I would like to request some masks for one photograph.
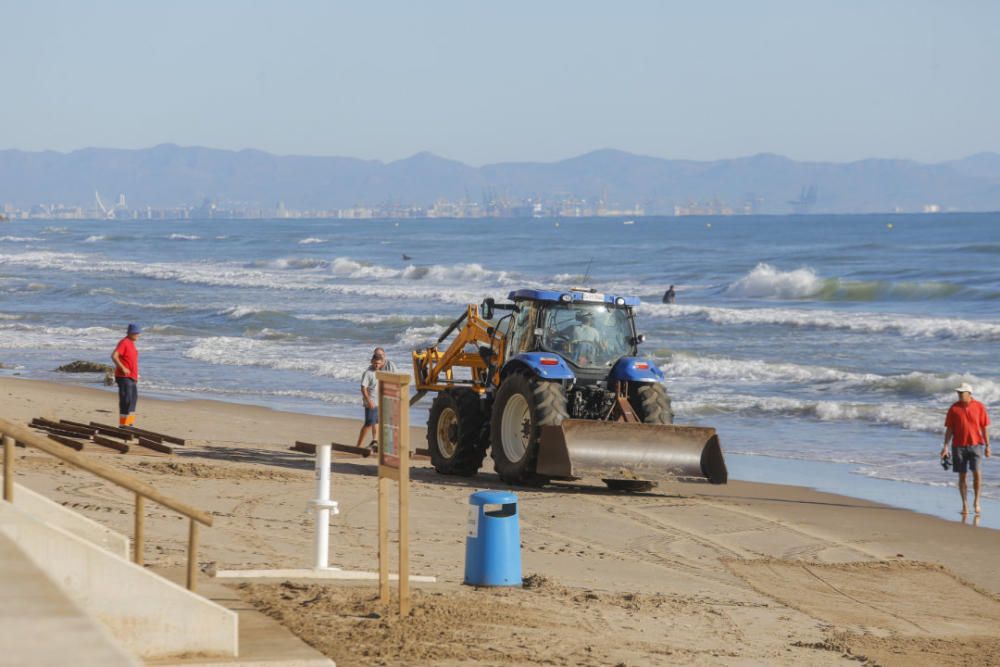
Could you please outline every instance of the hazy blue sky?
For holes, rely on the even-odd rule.
[[[234,149],[255,148],[282,154],[344,155],[392,161],[425,150],[473,164],[521,160],[555,160],[606,147],[669,158],[711,159],[774,151],[797,159],[845,161],[875,156],[937,161],[1000,148],[1000,1],[773,1],[631,2],[479,1],[317,2],[181,1],[65,2],[0,0],[0,148],[71,150],[89,146],[136,148],[167,142]]]

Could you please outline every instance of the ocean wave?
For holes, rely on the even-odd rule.
[[[241,319],[255,315],[275,313],[276,314],[285,314],[263,306],[235,305],[219,311],[219,314],[234,319]]]
[[[344,346],[336,350],[323,349],[254,338],[221,336],[205,338],[197,341],[182,354],[187,358],[219,365],[252,366],[308,373],[312,375],[344,380],[358,380],[367,366],[370,353],[369,348],[348,349]]]
[[[758,396],[735,394],[721,394],[699,399],[682,399],[673,401],[677,412],[684,415],[707,415],[725,413],[779,415],[810,418],[820,421],[860,421],[898,427],[907,430],[934,433],[940,433],[944,431],[942,411],[938,408],[905,404],[848,402],[844,401],[800,399],[774,396]]]
[[[372,299],[402,300],[454,304],[477,303],[487,296],[504,297],[497,284],[511,280],[505,272],[489,271],[476,264],[441,267],[420,267],[421,271],[410,274],[413,280],[393,281],[373,279],[374,274],[401,277],[407,269],[398,270],[365,265],[346,258],[339,266],[347,275],[334,275],[338,278],[368,276],[358,283],[331,282],[329,273],[304,271],[289,272],[263,268],[249,268],[243,264],[210,262],[144,263],[126,260],[110,260],[97,255],[44,251],[32,251],[18,254],[0,254],[0,266],[23,266],[70,273],[128,275],[180,283],[218,287],[253,288],[287,291],[321,291],[332,295],[360,296]],[[491,279],[494,284],[476,285],[476,278]],[[445,282],[423,279],[432,276]]]
[[[915,398],[951,398],[955,387],[966,382],[974,386],[976,398],[987,403],[1000,402],[1000,383],[971,374],[920,372],[916,371],[897,375],[882,375],[818,366],[779,362],[698,356],[685,353],[675,353],[664,359],[661,355],[663,369],[673,381],[712,381],[783,385],[796,384],[836,384],[841,391],[870,392],[879,391]]]
[[[795,300],[806,299],[828,301],[864,302],[882,300],[922,300],[951,297],[966,288],[958,284],[941,281],[855,281],[838,278],[820,278],[812,268],[805,267],[789,271],[782,271],[766,263],[760,263],[747,274],[726,287],[724,294],[741,297]]]
[[[39,237],[30,237],[8,236],[0,236],[0,242],[11,242],[15,243],[34,242],[39,242],[44,240]]]
[[[294,270],[325,269],[330,266],[330,262],[321,259],[311,258],[302,258],[290,257],[288,258],[282,258],[255,260],[244,265],[246,268],[259,269]]]
[[[161,381],[143,380],[143,391],[151,391],[167,393],[199,394],[210,396],[272,397],[282,397],[312,400],[330,404],[345,405],[359,404],[359,397],[353,394],[311,391],[307,390],[274,390],[258,389],[260,390],[232,388],[204,385],[179,385]]]
[[[197,235],[184,234],[178,233],[173,233],[166,237],[169,240],[199,240],[202,238]]]
[[[397,340],[397,344],[406,349],[421,349],[435,344],[437,339],[442,332],[442,326],[431,325],[429,326],[422,326],[410,327],[400,334]]]
[[[772,325],[809,328],[843,330],[861,333],[888,333],[917,338],[945,338],[991,340],[1000,340],[1000,323],[991,321],[945,318],[927,318],[893,314],[871,313],[848,313],[825,310],[801,310],[786,308],[729,308],[687,305],[646,304],[642,306],[644,311],[655,317],[697,318],[721,325]]]
[[[108,237],[105,235],[92,235],[88,237],[82,241],[85,243],[95,243],[107,240]]]
[[[301,245],[316,244],[321,244],[329,242],[325,239],[313,237],[307,237],[309,238],[302,239],[297,242]]]
[[[122,335],[120,331],[104,327],[47,327],[15,321],[10,324],[0,324],[0,349],[14,349],[33,350],[42,349],[65,350],[88,350],[101,352],[106,356],[107,352]]]

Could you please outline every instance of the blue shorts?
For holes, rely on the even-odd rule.
[[[978,471],[985,453],[985,445],[974,445],[970,446],[952,446],[952,453],[954,473],[965,473],[970,470],[974,472]]]
[[[377,425],[378,421],[378,407],[372,408],[364,407],[364,426]]]

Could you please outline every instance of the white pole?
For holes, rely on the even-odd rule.
[[[316,451],[316,466],[315,475],[317,482],[317,488],[316,499],[310,502],[316,513],[316,525],[314,545],[315,549],[314,558],[314,569],[321,570],[329,568],[329,523],[331,514],[339,514],[338,503],[330,499],[330,476],[332,448],[330,444],[319,444]]]

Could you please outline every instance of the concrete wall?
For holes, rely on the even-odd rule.
[[[0,665],[99,667],[139,667],[139,662],[125,652],[98,621],[85,612],[45,575],[42,570],[8,537],[0,532],[0,587],[3,603],[0,607]]]
[[[12,504],[0,501],[0,532],[8,536],[77,604],[104,624],[114,638],[124,647],[141,658],[159,658],[191,653],[234,657],[237,653],[237,614],[222,607],[56,526],[43,523]]]
[[[59,504],[19,484],[15,484],[14,495],[14,505],[41,521],[61,528],[125,559],[130,559],[130,542],[129,538],[116,532],[105,526]]]

